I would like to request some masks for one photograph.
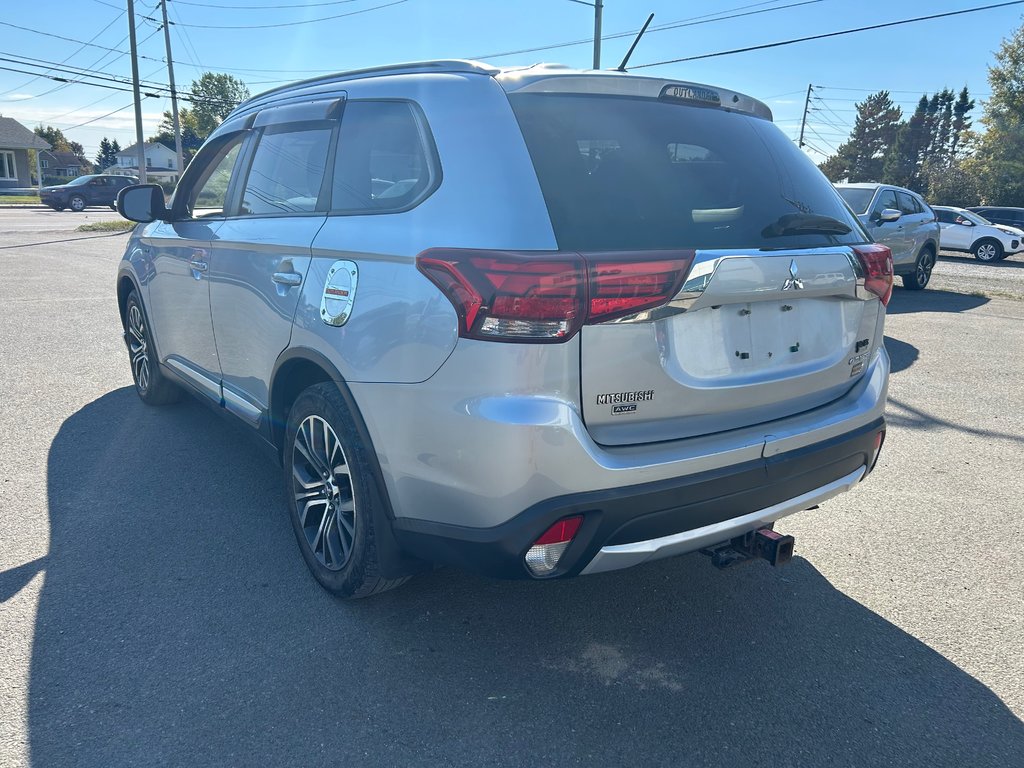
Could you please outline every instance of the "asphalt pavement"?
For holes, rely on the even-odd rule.
[[[416,577],[398,590],[353,604],[336,601],[317,587],[300,558],[286,514],[281,474],[246,433],[194,401],[148,409],[133,393],[116,311],[113,277],[126,235],[70,234],[75,214],[47,212],[24,230],[20,213],[0,209],[0,658],[0,766],[621,766],[1020,766],[1024,752],[1024,453],[1024,301],[1024,265],[1017,256],[998,265],[943,259],[932,289],[919,293],[895,290],[885,340],[893,360],[887,441],[877,470],[861,487],[777,526],[796,537],[796,559],[780,570],[760,563],[720,573],[698,554],[613,573],[549,583],[492,581],[446,568]]]

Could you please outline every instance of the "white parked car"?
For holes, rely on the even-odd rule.
[[[942,250],[970,252],[978,259],[985,262],[992,262],[1000,260],[1011,254],[1024,250],[1024,231],[1007,225],[994,224],[976,213],[962,208],[941,206],[932,206],[938,217],[941,230],[940,239]]]

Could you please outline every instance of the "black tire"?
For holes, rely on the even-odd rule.
[[[920,252],[915,263],[914,269],[911,273],[902,275],[902,283],[904,288],[910,290],[922,290],[928,285],[936,260],[935,252],[930,247],[926,246]]]
[[[54,204],[50,206],[54,210],[58,212],[62,211],[64,210],[66,206],[58,203],[59,204]]]
[[[308,388],[299,395],[288,416],[283,459],[291,522],[300,551],[313,576],[328,592],[345,599],[368,597],[401,585],[408,577],[389,580],[381,577],[376,544],[375,520],[384,518],[381,498],[376,486],[368,446],[361,444],[352,414],[334,383],[322,383]],[[321,452],[329,457],[329,463],[324,461]]]
[[[80,212],[84,211],[87,205],[86,199],[81,195],[76,194],[69,197],[68,206],[73,212]]]
[[[154,406],[165,405],[177,401],[180,396],[180,389],[163,374],[156,360],[147,315],[136,291],[132,290],[127,299],[124,320],[129,357],[133,380],[137,394],[144,403]]]
[[[1006,257],[1005,250],[1002,244],[997,240],[990,238],[984,238],[975,243],[972,247],[972,252],[977,260],[987,263],[993,263]]]

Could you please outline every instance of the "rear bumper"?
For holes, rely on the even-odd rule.
[[[723,541],[819,503],[846,490],[859,482],[872,467],[879,433],[884,432],[884,419],[879,420],[828,440],[787,452],[708,472],[622,488],[565,495],[538,503],[497,527],[477,528],[399,517],[392,525],[400,547],[419,558],[505,578],[532,578],[523,563],[526,552],[540,534],[564,516],[583,514],[584,522],[550,578],[598,572],[632,566],[645,561],[688,552]]]

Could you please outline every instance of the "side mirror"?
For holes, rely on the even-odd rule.
[[[962,217],[958,217],[955,224],[971,227],[975,226],[975,223],[973,221],[966,219]]]
[[[899,210],[887,208],[881,211],[878,218],[880,223],[894,222],[901,218],[902,214]]]
[[[119,191],[117,196],[116,207],[119,214],[128,220],[144,223],[148,223],[158,220],[167,220],[170,214],[165,205],[163,191],[159,185],[151,184],[128,186]]]

